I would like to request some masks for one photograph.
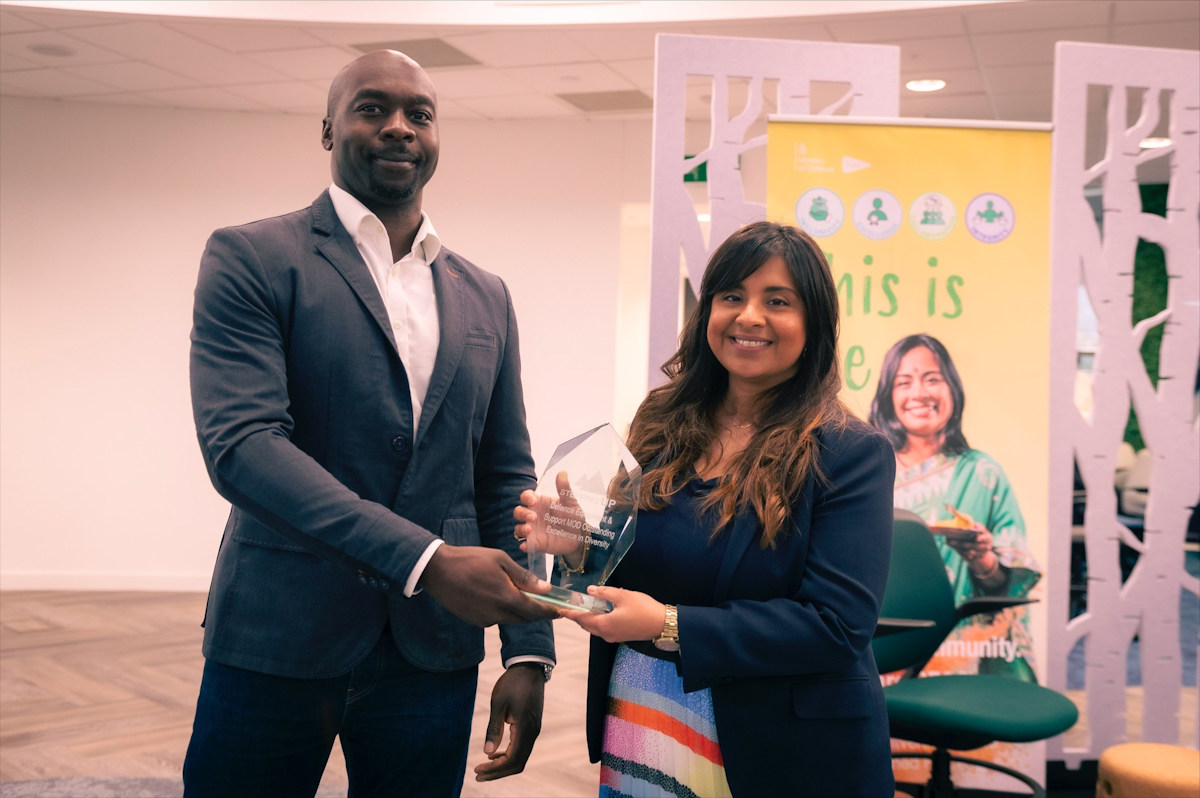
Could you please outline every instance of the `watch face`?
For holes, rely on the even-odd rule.
[[[668,638],[658,638],[653,641],[654,646],[659,649],[665,651],[679,651],[680,647],[678,641]]]

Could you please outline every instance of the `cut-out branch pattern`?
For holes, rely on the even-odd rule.
[[[1183,679],[1179,624],[1181,592],[1197,595],[1197,580],[1184,570],[1184,538],[1188,516],[1200,495],[1200,426],[1196,414],[1195,390],[1200,352],[1200,155],[1196,147],[1200,118],[1200,56],[1194,52],[1059,42],[1056,48],[1052,200],[1053,226],[1052,274],[1050,573],[1070,574],[1072,457],[1087,491],[1083,533],[1087,573],[1086,612],[1068,621],[1069,585],[1063,576],[1050,583],[1049,685],[1065,690],[1068,654],[1079,641],[1085,641],[1086,746],[1065,751],[1061,740],[1052,741],[1049,756],[1073,766],[1134,735],[1145,741],[1198,744],[1200,727],[1181,740],[1179,713]],[[1148,497],[1141,540],[1120,520],[1114,486],[1118,452],[1132,407],[1151,458]],[[1166,308],[1146,319],[1134,321],[1134,257],[1140,239],[1162,247],[1169,281]],[[1090,413],[1076,407],[1073,388],[1076,368],[1076,298],[1081,285],[1095,313],[1099,343],[1092,366]],[[1095,165],[1084,164],[1089,86],[1107,87],[1106,152]],[[1142,211],[1138,168],[1155,159],[1169,159],[1166,218]],[[1139,642],[1143,705],[1141,729],[1126,728],[1127,657],[1135,637]],[[1140,350],[1149,330],[1163,328],[1158,375],[1148,374]],[[1165,107],[1173,146],[1145,151],[1138,145],[1157,128]],[[1102,192],[1100,227],[1084,197],[1084,189],[1100,185]],[[1137,559],[1124,582],[1120,562],[1122,544],[1136,551]],[[1137,120],[1128,125],[1129,98],[1141,93]]]
[[[649,340],[649,387],[663,383],[660,366],[673,354],[677,345],[682,301],[681,274],[698,288],[711,248],[744,224],[766,218],[765,205],[746,199],[739,159],[748,152],[766,146],[766,135],[747,136],[752,127],[765,117],[767,81],[776,81],[774,107],[779,114],[812,114],[810,98],[813,82],[840,82],[849,86],[844,96],[817,112],[886,117],[899,115],[899,49],[892,46],[674,35],[661,35],[657,38],[656,61],[652,194],[650,328]],[[685,155],[687,92],[688,76],[708,77],[712,82],[709,145],[694,156]],[[681,175],[705,164],[709,222],[707,240]],[[747,98],[740,108],[732,110],[730,86],[733,81],[748,82]]]

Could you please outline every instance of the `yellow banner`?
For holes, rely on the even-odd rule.
[[[845,400],[864,419],[890,431],[897,454],[896,505],[918,512],[932,526],[961,514],[990,533],[991,555],[968,563],[965,548],[935,535],[958,601],[980,594],[1042,596],[1046,541],[1048,403],[1050,134],[1047,129],[965,127],[960,125],[868,123],[822,118],[768,123],[768,217],[804,228],[822,245],[837,282],[842,311],[841,348]],[[924,673],[987,673],[1037,680],[1042,640],[1031,632],[1030,612],[1018,608],[981,621],[963,621]],[[1040,777],[1044,770],[1043,745],[993,745],[970,754]],[[955,769],[955,780],[962,786],[1003,788],[1006,778]],[[896,760],[897,778],[918,782],[926,761]],[[1041,630],[1044,609],[1037,609],[1032,626]],[[987,574],[997,561],[1002,571]]]

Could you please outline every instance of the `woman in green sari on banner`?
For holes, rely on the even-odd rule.
[[[1001,466],[987,454],[969,447],[961,427],[966,394],[956,368],[942,342],[924,333],[901,338],[886,354],[869,421],[890,437],[897,456],[894,506],[913,511],[931,526],[958,604],[980,595],[1024,597],[1041,578],[1041,570],[1029,552],[1024,523],[1015,495]],[[946,671],[970,670],[1035,682],[1027,610],[1021,606],[966,618],[947,639],[937,655]]]

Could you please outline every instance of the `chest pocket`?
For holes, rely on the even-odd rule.
[[[495,333],[485,330],[468,330],[464,338],[464,344],[457,369],[450,387],[446,393],[443,401],[454,417],[471,420],[471,425],[474,431],[473,437],[477,437],[488,412],[493,388],[497,379],[500,359],[500,341]]]

